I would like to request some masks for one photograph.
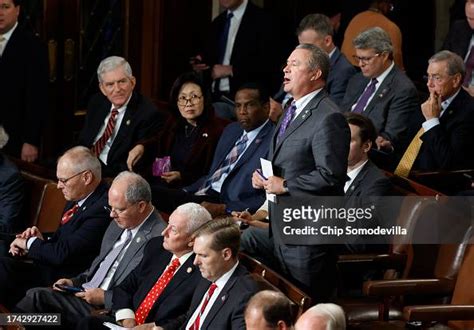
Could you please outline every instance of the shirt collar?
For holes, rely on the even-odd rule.
[[[247,6],[248,0],[244,0],[240,6],[236,9],[233,11],[227,10],[227,14],[230,14],[228,13],[232,12],[234,16],[237,20],[241,20],[243,16]]]
[[[461,89],[460,87],[455,93],[443,101],[442,102],[441,104],[442,110],[443,111],[447,109],[454,99],[459,93]]]
[[[126,109],[131,98],[133,94],[133,90],[129,97],[127,101],[119,108],[116,110],[120,113],[124,112]],[[110,111],[112,111],[115,107],[112,103],[111,106]]]
[[[310,101],[312,99],[323,89],[321,88],[320,88],[302,97],[297,100],[295,100],[295,105],[297,109],[301,111]]]
[[[356,168],[352,170],[347,172],[347,175],[350,179],[350,181],[354,180],[360,172],[365,164],[369,161],[367,160],[360,165]]]
[[[233,267],[214,282],[217,286],[218,288],[222,289],[228,281],[234,272],[237,267],[239,263],[238,260]]]
[[[268,118],[262,125],[256,128],[255,129],[248,132],[244,131],[245,132],[241,135],[243,136],[243,134],[247,134],[248,141],[252,141],[259,133],[263,127],[267,124],[268,120]]]
[[[6,39],[7,43],[11,37],[11,36],[17,27],[18,26],[18,22],[16,22],[14,26],[9,31],[4,34],[3,33],[3,37]]]
[[[184,265],[184,264],[193,253],[193,251],[192,250],[178,258],[175,254],[173,254],[173,256],[170,261],[170,262],[176,258],[180,259],[179,260],[180,264],[180,266]]]
[[[378,82],[377,83],[379,87],[380,85],[387,76],[394,66],[395,64],[393,60],[391,64],[382,74],[381,74],[377,77],[376,78]]]

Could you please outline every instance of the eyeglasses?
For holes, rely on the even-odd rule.
[[[120,215],[122,214],[128,209],[132,206],[138,203],[138,202],[131,204],[124,208],[120,209],[115,208],[108,206],[104,206],[104,208],[107,212],[111,213],[115,213],[116,215]]]
[[[178,105],[182,106],[186,106],[186,105],[188,102],[189,101],[191,105],[195,105],[198,104],[202,97],[202,95],[200,96],[193,94],[188,98],[184,96],[179,96],[177,102]]]
[[[83,171],[82,171],[73,175],[68,178],[64,179],[60,178],[56,178],[58,179],[56,180],[64,185],[66,185],[68,181],[69,181],[74,178],[90,170],[85,170]]]
[[[442,82],[451,77],[452,77],[451,75],[445,76],[443,76],[436,74],[432,75],[427,75],[423,76],[423,79],[427,82],[432,81],[436,84],[442,83]]]
[[[362,64],[368,64],[372,59],[381,55],[383,53],[378,53],[372,56],[362,57],[355,55],[352,56],[355,61],[358,62],[362,62]]]

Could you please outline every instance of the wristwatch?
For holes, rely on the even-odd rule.
[[[289,190],[287,184],[287,180],[283,180],[282,186],[283,184],[283,189],[284,189],[286,193],[290,191]]]

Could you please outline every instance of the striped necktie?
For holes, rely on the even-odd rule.
[[[115,127],[116,122],[116,118],[118,114],[118,110],[114,107],[113,109],[110,116],[105,130],[101,137],[99,138],[92,148],[93,153],[97,156],[99,156],[106,144],[106,143],[112,135]]]

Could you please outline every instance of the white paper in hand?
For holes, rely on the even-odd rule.
[[[273,176],[273,169],[271,161],[261,158],[260,158],[262,173],[264,177],[264,178],[268,178],[271,176]],[[274,194],[267,193],[266,195],[266,199],[271,202],[276,203],[276,195]]]

